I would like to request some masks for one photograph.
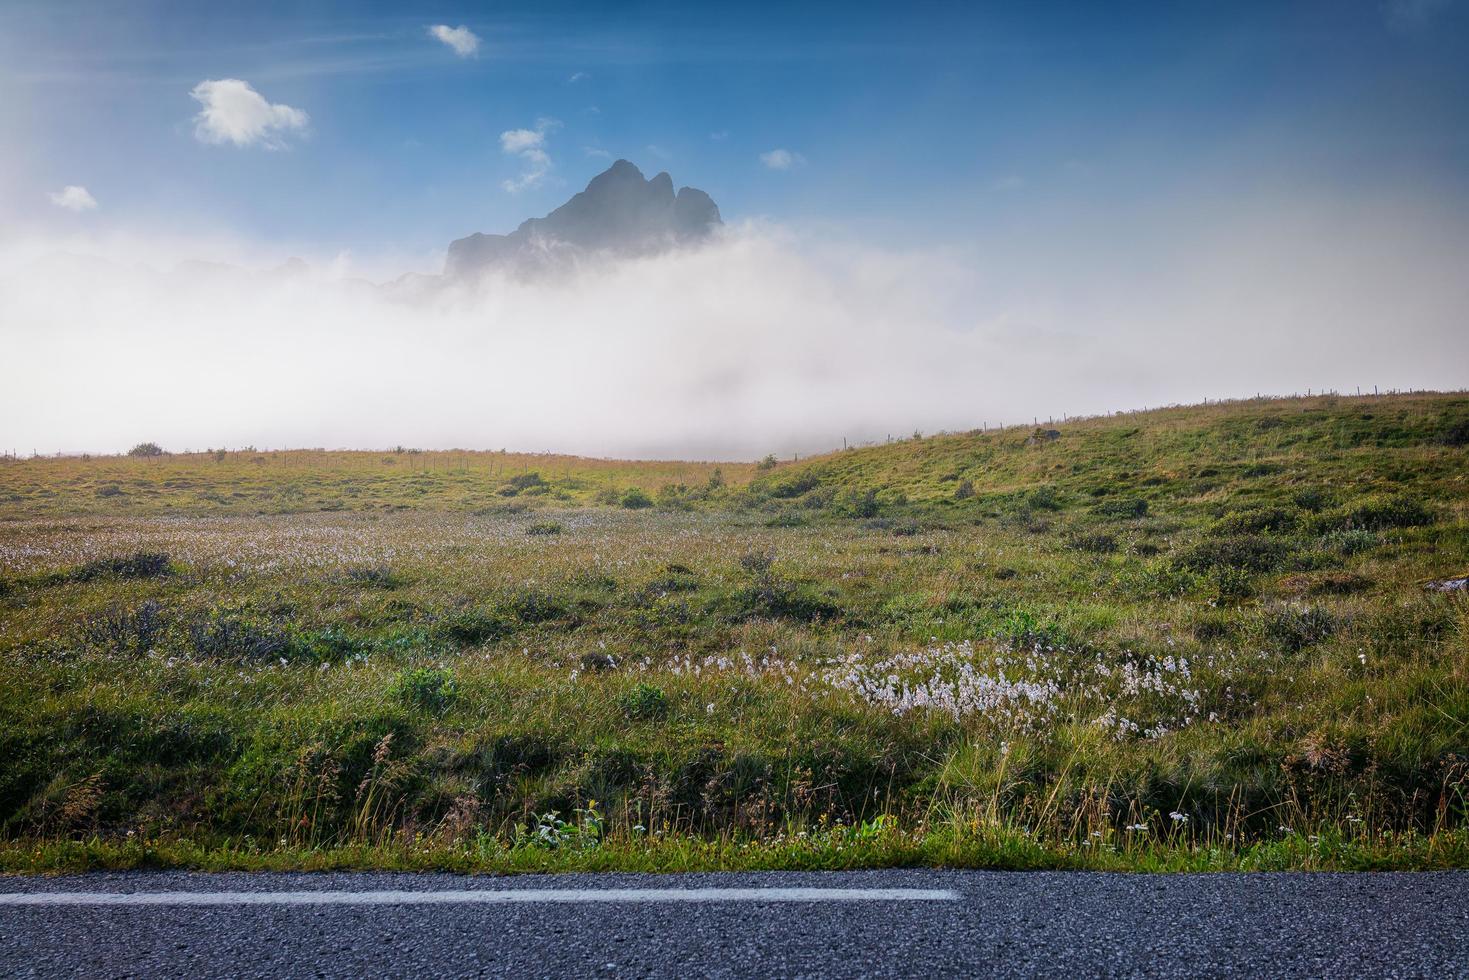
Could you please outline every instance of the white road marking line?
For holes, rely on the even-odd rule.
[[[533,889],[322,891],[122,892],[34,892],[0,893],[0,908],[27,906],[205,906],[336,905],[504,904],[523,903],[712,903],[735,902],[770,903],[958,901],[959,895],[952,890],[899,888],[710,888]]]

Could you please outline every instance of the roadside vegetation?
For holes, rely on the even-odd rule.
[[[60,870],[87,866],[577,868],[859,867],[904,864],[1155,869],[1469,867],[1469,595],[1458,581],[1469,575],[1469,396],[1428,395],[1255,401],[912,439],[780,464],[623,463],[492,453],[165,453],[0,463],[0,870]]]

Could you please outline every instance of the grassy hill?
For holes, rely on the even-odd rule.
[[[502,454],[305,453],[0,462],[0,758],[0,863],[16,868],[145,862],[285,866],[334,864],[475,867],[836,866],[917,861],[1010,866],[1181,867],[1459,866],[1469,861],[1469,600],[1445,581],[1469,574],[1469,396],[1423,395],[1252,401],[909,440],[775,465],[605,462]]]

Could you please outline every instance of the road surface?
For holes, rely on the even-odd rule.
[[[0,878],[0,976],[176,977],[533,976],[797,976],[820,977],[980,975],[1171,976],[1469,976],[1469,873],[1393,874],[1114,875],[1083,873],[904,872],[468,877],[447,875],[126,873],[52,878]]]

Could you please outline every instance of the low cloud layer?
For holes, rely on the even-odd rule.
[[[806,237],[770,226],[742,226],[708,247],[587,270],[568,280],[534,283],[495,279],[474,290],[383,289],[354,278],[347,263],[243,268],[178,261],[203,256],[204,247],[132,240],[0,244],[0,328],[11,374],[0,392],[0,449],[116,451],[146,438],[174,449],[214,446],[463,447],[631,456],[727,458],[806,452],[894,436],[1221,397],[1336,387],[1462,387],[1469,383],[1469,339],[1461,315],[1469,305],[1469,224],[1435,210],[1365,205],[1352,212],[1271,207],[1194,218],[1188,242],[1169,233],[1180,221],[1072,229],[1064,248],[1045,235],[927,251],[902,251]]]

